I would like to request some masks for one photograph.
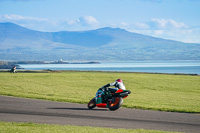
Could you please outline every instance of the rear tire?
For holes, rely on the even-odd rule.
[[[96,101],[94,97],[93,100],[92,98],[88,104],[88,108],[90,109],[94,109],[92,108],[96,107]]]
[[[109,109],[112,111],[116,110],[121,107],[121,106],[123,103],[123,98],[121,97],[115,97],[114,102],[110,103],[109,105]]]

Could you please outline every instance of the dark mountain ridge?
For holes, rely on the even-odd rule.
[[[107,27],[94,30],[84,31],[71,31],[49,32],[42,32],[28,29],[12,23],[0,23],[0,60],[54,60],[58,59],[69,60],[82,60],[115,61],[147,60],[200,60],[200,44],[186,43],[158,38],[144,35],[136,33],[129,32],[123,29],[115,28],[111,28]]]

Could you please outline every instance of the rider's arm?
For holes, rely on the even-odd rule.
[[[115,86],[116,82],[112,82],[114,83],[109,83],[101,87],[103,89],[101,90],[105,90],[107,87],[114,86]]]
[[[115,86],[117,82],[112,82],[114,83],[110,83],[110,86]]]
[[[100,90],[101,90],[105,91],[107,87],[111,86],[110,85],[110,83],[109,83],[105,85],[100,88]]]
[[[115,86],[116,82],[112,82],[114,83],[109,83],[103,86],[102,87],[102,88],[106,88],[111,86]]]
[[[104,85],[103,88],[107,88],[107,87],[111,86],[109,82],[108,84]]]

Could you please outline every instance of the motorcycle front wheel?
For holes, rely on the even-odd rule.
[[[88,108],[90,109],[94,109],[92,108],[96,107],[96,101],[94,97],[93,100],[92,98],[88,104]]]
[[[110,103],[109,104],[109,109],[112,111],[116,110],[121,107],[121,106],[123,103],[123,98],[121,97],[116,97],[113,99],[115,100]]]

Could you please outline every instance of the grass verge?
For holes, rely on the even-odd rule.
[[[67,102],[80,103],[87,104],[91,98],[93,98],[98,88],[106,84],[114,81],[118,78],[123,79],[127,89],[133,92],[131,94],[128,98],[124,99],[124,107],[141,109],[166,111],[179,112],[183,112],[200,113],[200,76],[178,75],[156,74],[127,73],[103,72],[80,72],[69,71],[65,72],[35,73],[16,73],[0,72],[0,95],[3,95],[21,97],[56,101]]]
[[[78,126],[67,126],[53,125],[43,124],[27,123],[23,123],[5,122],[0,122],[0,132],[4,133],[25,133],[29,132],[34,133],[71,133],[100,133],[98,132],[105,133],[120,133],[124,132],[137,133],[173,133],[171,132],[160,131],[152,130],[134,129],[120,129],[104,128],[96,127]]]

